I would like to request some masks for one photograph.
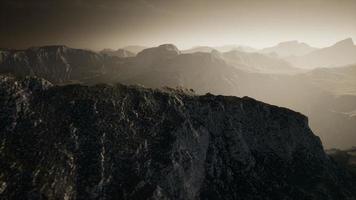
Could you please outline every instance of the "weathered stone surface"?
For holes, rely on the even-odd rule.
[[[109,65],[103,55],[87,50],[69,48],[65,46],[45,46],[41,47],[36,47],[23,50],[14,50],[0,51],[0,73],[7,73],[24,77],[28,75],[41,77],[54,83],[60,83],[60,84],[73,82],[87,82],[88,79],[92,79],[103,74],[105,65]]]
[[[82,86],[78,85],[54,86],[40,79],[30,78],[19,80],[9,77],[0,77],[0,199],[241,199],[245,200],[254,199],[315,199],[320,200],[335,199],[355,199],[355,182],[349,174],[340,168],[324,153],[320,140],[310,130],[305,116],[287,109],[266,104],[247,97],[242,98],[210,95],[197,96],[180,91],[147,89],[139,87],[115,85]]]

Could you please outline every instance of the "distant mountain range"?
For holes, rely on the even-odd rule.
[[[255,52],[258,50],[248,46],[234,45],[225,45],[223,46],[210,47],[208,46],[198,46],[188,49],[182,51],[182,53],[191,53],[202,52],[206,52],[208,53],[214,50],[216,50],[222,52],[226,52],[233,51],[238,50],[236,51],[251,52]]]
[[[312,52],[313,51],[318,49],[308,45],[305,43],[301,43],[297,41],[288,41],[286,42],[282,42],[275,46],[271,47],[265,48],[259,51],[261,53],[269,54],[271,53],[275,53],[281,57],[296,56],[302,56]]]
[[[350,38],[337,42],[337,43],[329,47],[318,49],[302,56],[296,57],[290,57],[286,59],[295,66],[302,68],[324,68],[337,67],[346,65],[355,64],[356,62],[356,47],[353,42],[354,41]]]
[[[209,93],[239,96],[250,96],[269,103],[294,109],[309,116],[311,128],[321,137],[325,147],[331,147],[346,148],[352,146],[356,140],[356,116],[352,114],[356,112],[355,97],[356,93],[354,84],[356,77],[352,75],[356,69],[356,65],[331,69],[316,69],[312,71],[299,70],[278,57],[256,53],[249,53],[236,50],[224,53],[214,50],[212,52],[182,53],[175,45],[167,44],[143,50],[134,57],[126,57],[106,56],[101,53],[77,49],[73,49],[63,46],[52,46],[33,48],[19,51],[15,50],[2,50],[0,54],[0,73],[7,73],[19,76],[33,75],[42,77],[56,84],[65,84],[78,82],[83,84],[114,83],[137,84],[155,88],[166,86],[191,88],[200,94]]]
[[[215,47],[215,49],[221,52],[227,52],[237,50],[237,51],[250,52],[254,52],[258,51],[258,50],[252,47],[241,45],[226,45],[222,46],[219,46]]]
[[[131,46],[126,46],[121,49],[124,49],[125,50],[133,53],[136,54],[140,52],[145,49],[149,48],[149,47],[137,45],[129,45]]]
[[[320,88],[329,91],[335,95],[356,95],[356,64],[353,65],[350,65],[342,67],[332,68],[319,68],[312,70],[305,74],[305,78],[312,82]]]
[[[101,54],[109,56],[113,56],[121,58],[128,57],[134,57],[136,54],[127,50],[123,49],[114,50],[110,49],[105,49],[99,52],[101,53]]]
[[[182,53],[187,53],[187,54],[191,53],[195,53],[199,52],[208,53],[212,52],[213,50],[217,50],[213,47],[205,46],[197,46],[190,49],[184,50],[183,49]]]
[[[317,48],[309,46],[308,44],[296,41],[290,41],[282,42],[274,46],[266,48],[260,50],[245,46],[229,45],[218,47],[200,46],[185,50],[181,52],[185,53],[206,52],[210,52],[214,50],[217,50],[221,52],[235,51],[236,50],[241,52],[250,53],[257,53],[264,54],[270,57],[278,57],[284,60],[294,67],[299,68],[306,69],[338,67],[352,64],[356,64],[356,47],[353,42],[352,38],[348,38],[340,41],[329,47],[321,48]]]
[[[236,50],[231,51],[227,52],[221,54],[223,59],[228,63],[240,69],[251,72],[265,73],[288,74],[300,72],[303,71],[295,67],[286,61],[277,57],[263,54],[255,52],[250,53]]]

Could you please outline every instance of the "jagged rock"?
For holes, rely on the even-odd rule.
[[[89,79],[101,75],[104,69],[105,61],[102,55],[91,51],[78,49],[74,49],[63,46],[45,46],[43,47],[36,47],[25,50],[11,50],[0,52],[0,73],[8,73],[23,77],[29,75],[41,77],[55,83],[67,83],[71,81],[79,81]]]
[[[52,86],[46,82],[38,79],[17,80],[9,77],[0,77],[0,199],[225,199],[264,199],[315,199],[319,200],[338,199],[355,199],[355,183],[347,172],[339,168],[324,152],[320,140],[309,130],[307,117],[290,110],[266,104],[247,97],[241,98],[225,96],[216,96],[209,94],[201,96],[174,90],[155,90],[138,87],[120,85],[110,86],[106,85],[88,86],[73,85],[65,86]]]

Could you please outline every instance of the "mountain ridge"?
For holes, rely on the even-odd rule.
[[[121,58],[132,57],[134,57],[136,54],[127,50],[123,49],[119,49],[115,50],[111,49],[104,49],[100,51],[101,54],[109,56],[113,56]]]
[[[349,110],[334,110],[334,105],[343,102],[333,97],[336,95],[356,95],[356,90],[352,87],[356,81],[352,71],[348,70],[342,71],[342,68],[319,73],[297,72],[292,68],[286,71],[288,66],[281,60],[275,57],[256,53],[239,53],[234,63],[224,57],[224,53],[218,52],[185,54],[180,52],[174,45],[164,45],[144,51],[135,57],[122,58],[105,56],[95,52],[83,50],[67,49],[65,53],[57,54],[57,51],[40,52],[36,51],[15,51],[18,53],[4,51],[0,51],[0,73],[11,73],[18,76],[35,75],[46,79],[57,85],[79,83],[90,85],[101,83],[109,83],[140,84],[147,87],[160,88],[166,86],[191,88],[199,94],[211,93],[224,95],[249,96],[269,103],[286,107],[299,111],[309,116],[311,127],[322,139],[326,147],[346,148],[352,146],[354,137],[356,119],[353,114],[356,109],[350,101],[345,101],[348,105]],[[276,66],[278,70],[284,69],[283,73],[270,73]],[[343,81],[339,81],[340,77],[344,77]]]
[[[356,199],[355,188],[351,176],[345,171],[337,166],[324,152],[320,141],[309,129],[306,117],[291,110],[269,105],[247,97],[243,98],[218,96],[209,94],[201,96],[182,94],[171,90],[166,92],[138,87],[119,85],[110,86],[106,85],[88,86],[73,85],[61,86],[51,86],[36,78],[21,80],[0,76],[0,111],[0,117],[4,123],[0,128],[1,147],[0,152],[2,175],[0,179],[1,187],[0,196],[12,199],[40,198],[55,199],[105,199],[109,198],[122,199],[240,199],[305,199],[312,198],[317,200]]]
[[[312,69],[315,68],[329,68],[343,66],[352,64],[356,64],[356,47],[353,42],[352,38],[348,38],[337,42],[331,46],[323,48],[313,51],[308,54],[302,56],[290,57],[285,59],[295,66],[302,68]]]
[[[281,42],[275,46],[271,47],[264,48],[258,52],[263,53],[275,53],[281,57],[297,56],[301,56],[309,53],[317,49],[317,48],[312,47],[305,43],[297,41],[298,40],[292,40],[294,41],[289,41]]]

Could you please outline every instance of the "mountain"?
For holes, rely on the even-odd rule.
[[[237,50],[237,51],[248,52],[255,52],[258,50],[256,49],[248,46],[236,45],[223,45],[225,46],[221,46],[215,47],[215,49],[221,52],[225,52]]]
[[[11,73],[20,76],[33,75],[41,77],[55,83],[67,83],[71,81],[84,81],[87,79],[91,79],[101,75],[103,72],[103,66],[105,61],[102,55],[88,50],[74,49],[63,46],[46,46],[42,47],[36,47],[25,50],[16,50],[0,51],[0,73]]]
[[[120,82],[131,84],[140,84],[148,87],[159,88],[164,86],[177,87],[177,86],[182,87],[191,88],[200,93],[205,93],[210,92],[220,94],[236,94],[239,87],[236,83],[240,72],[232,66],[228,65],[225,61],[216,55],[211,53],[207,53],[197,52],[199,53],[187,54],[178,54],[175,56],[165,59],[161,59],[157,62],[141,62],[144,63],[152,63],[144,67],[141,64],[136,76],[132,76],[127,79],[120,79]],[[116,77],[111,80],[118,80]]]
[[[223,53],[222,56],[228,63],[240,69],[252,72],[267,73],[296,73],[301,72],[301,70],[292,66],[292,65],[284,60],[280,59],[277,57],[269,56],[264,54],[258,53],[249,53],[236,50]]]
[[[184,50],[183,49],[182,53],[186,53],[187,54],[200,52],[209,53],[214,50],[216,50],[215,48],[207,46],[197,46],[190,49]]]
[[[332,46],[316,50],[310,53],[303,56],[300,56],[287,58],[287,60],[295,66],[303,68],[309,68],[307,69],[315,68],[319,68],[336,67],[348,65],[356,63],[356,47],[353,42],[351,38],[346,39],[338,42]]]
[[[148,48],[143,50],[137,54],[136,58],[144,65],[149,65],[155,62],[165,60],[179,55],[181,53],[180,52],[177,47],[171,44],[164,44],[157,47]]]
[[[285,41],[287,42],[282,42],[275,46],[271,47],[265,48],[259,51],[261,53],[267,54],[274,53],[281,57],[298,56],[302,56],[317,50],[316,48],[312,47],[311,47],[305,43],[301,43],[297,41]]]
[[[136,57],[123,58],[104,56],[95,52],[65,48],[67,53],[59,53],[61,60],[54,56],[43,56],[56,54],[58,48],[51,48],[43,47],[33,55],[37,59],[29,59],[28,53],[34,50],[14,51],[1,51],[1,59],[6,61],[0,62],[0,73],[10,73],[18,76],[35,75],[45,78],[55,84],[69,84],[78,82],[88,85],[103,83],[111,83],[137,84],[152,88],[173,87],[180,87],[192,89],[198,94],[212,93],[222,95],[249,96],[268,103],[290,108],[308,116],[312,130],[321,138],[325,148],[348,148],[355,145],[356,135],[356,123],[355,88],[356,76],[353,76],[353,68],[343,67],[335,69],[317,69],[312,71],[295,73],[284,61],[278,58],[256,53],[248,53],[235,51],[222,53],[215,50],[210,53],[202,53],[182,54],[173,44],[167,44],[141,51]],[[25,65],[28,70],[22,70]],[[64,71],[67,67],[70,71]]]
[[[148,47],[136,45],[129,45],[131,46],[126,46],[121,49],[124,49],[125,50],[133,53],[136,54],[147,48],[150,48]]]
[[[341,100],[346,98],[345,93],[341,92],[336,95],[332,90],[327,90],[320,87],[316,76],[310,76],[310,72],[295,74],[274,74],[258,73],[247,71],[249,65],[238,68],[226,61],[226,54],[215,51],[208,53],[180,54],[174,51],[176,56],[169,57],[161,56],[165,59],[156,59],[155,63],[149,62],[140,62],[140,64],[136,61],[120,69],[119,75],[111,74],[112,76],[106,79],[114,83],[118,81],[127,84],[139,84],[148,87],[158,88],[166,86],[190,88],[200,94],[204,94],[208,92],[216,94],[240,96],[250,96],[269,103],[294,109],[309,116],[312,129],[321,137],[324,144],[327,148],[335,147],[342,148],[347,148],[353,146],[356,138],[354,134],[356,130],[356,117],[348,112],[353,113],[356,109],[352,101],[355,96],[350,96],[348,101]],[[262,66],[269,67],[266,65],[268,58],[265,54],[260,56],[264,59],[257,59],[255,54],[244,53],[239,52],[245,59],[251,57],[251,63],[256,62]],[[165,51],[164,48],[152,48],[152,52]],[[341,105],[350,106],[346,109],[337,109]],[[281,59],[280,64],[281,70],[286,66]],[[270,66],[276,62],[276,58],[272,57]],[[350,74],[350,81],[356,81],[356,78]],[[158,52],[154,58],[160,58]],[[335,81],[344,82],[335,77]],[[134,73],[126,74],[134,71]]]
[[[109,49],[105,49],[99,52],[101,53],[101,54],[109,56],[113,56],[121,58],[129,57],[133,57],[137,54],[131,52],[124,49],[119,49],[115,51],[116,50]]]
[[[144,73],[153,65],[159,64],[167,60],[175,57],[181,54],[177,47],[171,44],[164,44],[159,46],[145,49],[140,52],[134,57],[125,58],[117,60],[111,60],[110,65],[105,67],[107,73],[103,76],[104,82],[109,83],[125,82],[125,81]],[[138,82],[133,84],[138,84],[139,80]]]
[[[0,199],[176,199],[181,200],[200,199],[228,200],[237,199],[251,200],[260,199],[313,199],[317,200],[356,199],[355,181],[351,175],[324,153],[320,140],[309,129],[307,117],[287,109],[266,104],[247,97],[242,98],[222,96],[216,96],[209,94],[201,96],[170,89],[164,91],[118,85],[82,86],[78,85],[54,86],[42,79],[30,78],[19,80],[3,75],[0,79],[0,142],[1,146],[0,151]]]
[[[227,94],[232,95],[237,93],[239,86],[237,85],[237,81],[240,71],[234,67],[226,63],[219,52],[215,51],[208,53],[199,52],[190,54],[181,53],[173,44],[166,44],[155,47],[146,49],[139,53],[135,58],[115,69],[112,71],[119,71],[119,73],[110,73],[105,79],[113,83],[119,82],[127,84],[136,84],[143,85],[147,87],[160,88],[165,86],[190,88],[201,94],[209,92],[220,94]]]
[[[253,48],[248,46],[234,45],[224,45],[222,46],[211,47],[207,46],[197,46],[190,49],[184,50],[183,49],[182,53],[191,53],[202,52],[209,53],[213,51],[213,50],[217,50],[221,52],[225,52],[237,50],[238,51],[249,52],[253,52],[257,51],[257,50]]]
[[[318,68],[310,71],[305,74],[305,78],[312,82],[319,87],[336,95],[356,95],[356,64],[352,65],[333,68]]]
[[[199,46],[201,47],[196,47],[191,49],[182,51],[182,53],[189,54],[200,52],[201,53],[206,53],[221,54],[220,57],[225,60],[228,64],[240,69],[250,72],[265,73],[285,73],[289,74],[302,72],[301,69],[296,68],[286,61],[274,56],[267,55],[259,53],[251,52],[247,52],[238,50],[236,49],[241,49],[240,46],[223,46],[220,48],[215,48],[203,46]],[[230,49],[234,50],[224,52],[224,51]],[[216,50],[220,49],[221,51]]]

